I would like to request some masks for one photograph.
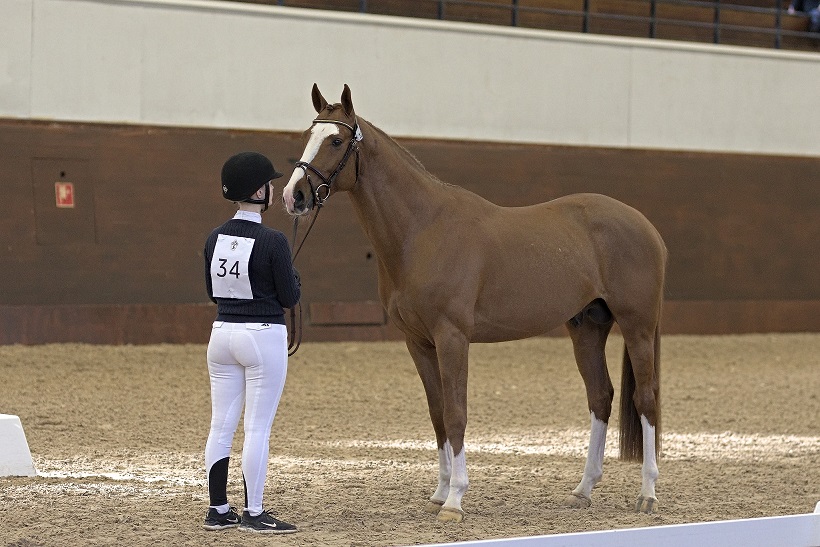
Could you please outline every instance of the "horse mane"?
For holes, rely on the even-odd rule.
[[[442,181],[437,177],[428,171],[422,162],[406,148],[400,144],[393,138],[378,127],[367,120],[359,117],[358,119],[367,123],[369,127],[375,131],[396,149],[399,150],[400,154],[404,157],[411,166],[440,185],[450,187],[454,187],[455,185]]]
[[[455,185],[442,181],[437,177],[428,171],[424,164],[408,150],[389,135],[371,122],[363,118],[356,116],[357,120],[364,122],[381,136],[390,144],[399,151],[401,156],[405,159],[410,166],[436,183],[448,187],[458,187]],[[343,108],[341,103],[328,103],[323,110],[330,114],[335,111]],[[307,129],[306,133],[311,129]]]

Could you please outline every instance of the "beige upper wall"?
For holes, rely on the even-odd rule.
[[[313,115],[309,90],[316,81],[329,101],[337,101],[344,83],[350,84],[357,112],[392,135],[578,145],[820,156],[820,110],[811,96],[820,91],[820,54],[611,37],[414,19],[199,0],[1,0],[0,5],[0,117],[293,131],[306,129]]]

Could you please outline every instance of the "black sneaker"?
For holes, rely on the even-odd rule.
[[[207,530],[214,531],[238,527],[241,523],[241,519],[232,506],[226,513],[221,514],[214,508],[209,508],[203,527]]]
[[[246,509],[242,514],[241,524],[238,530],[243,531],[259,533],[288,534],[297,532],[296,526],[279,520],[273,517],[268,511],[264,511],[257,516],[251,516]]]

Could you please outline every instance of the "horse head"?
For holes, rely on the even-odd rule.
[[[322,95],[315,83],[312,89],[312,101],[317,114],[312,126],[304,133],[305,145],[304,151],[283,191],[283,201],[288,213],[295,215],[303,215],[315,207],[320,207],[335,191],[348,191],[353,188],[358,177],[359,159],[358,143],[362,138],[353,106],[349,87],[345,83],[340,103],[329,104]],[[345,168],[352,157],[355,164]]]

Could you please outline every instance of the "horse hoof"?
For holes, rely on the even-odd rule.
[[[639,496],[636,503],[635,511],[644,513],[649,514],[656,512],[659,506],[658,500],[656,498],[650,497]]]
[[[565,500],[564,505],[570,508],[581,509],[589,508],[591,505],[591,498],[579,494],[571,493]]]
[[[427,503],[424,509],[425,512],[433,514],[438,514],[442,508],[443,502],[439,502],[431,500],[427,502]]]
[[[463,521],[464,517],[464,513],[462,510],[444,507],[442,507],[438,513],[437,520],[440,522],[450,522],[459,523]]]

